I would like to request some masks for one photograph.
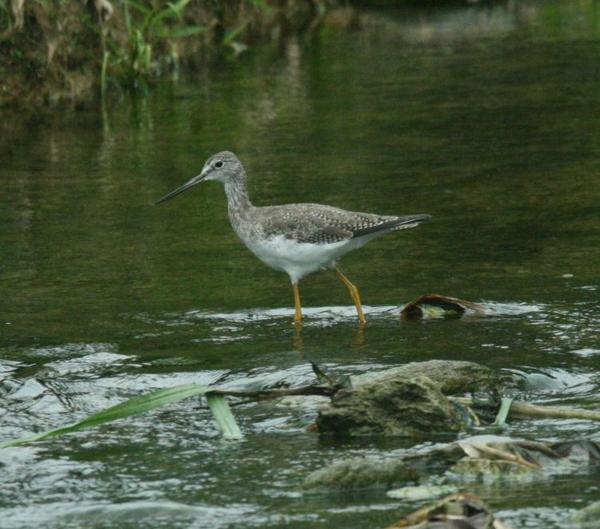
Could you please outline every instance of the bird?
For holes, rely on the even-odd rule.
[[[198,175],[156,201],[160,204],[205,181],[217,181],[223,184],[227,200],[229,220],[233,229],[239,238],[254,255],[271,268],[287,273],[292,284],[294,301],[294,323],[299,324],[303,318],[298,282],[307,275],[320,270],[333,269],[347,288],[356,308],[358,320],[362,324],[366,322],[358,288],[344,275],[337,264],[339,258],[345,254],[388,232],[415,227],[430,218],[430,214],[421,214],[394,216],[350,211],[327,205],[308,203],[300,203],[259,207],[254,206],[250,200],[247,185],[247,174],[241,162],[233,152],[221,151],[209,157]]]

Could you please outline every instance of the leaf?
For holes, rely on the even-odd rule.
[[[314,362],[311,361],[310,363],[314,374],[319,382],[326,383],[330,386],[334,384],[334,380],[323,368]]]
[[[457,442],[458,445],[468,457],[475,458],[480,458],[480,452],[477,448],[476,443],[469,439]]]
[[[485,315],[485,307],[479,304],[457,298],[450,297],[437,294],[427,294],[419,297],[409,303],[403,307],[400,313],[401,317],[408,319],[412,319],[429,318],[433,319],[448,318],[459,318],[467,314]]]
[[[231,44],[240,33],[245,29],[248,24],[248,22],[243,22],[240,26],[227,32],[222,42],[223,45],[227,45]]]
[[[180,0],[174,3],[170,2],[167,3],[165,8],[154,14],[152,18],[152,24],[155,24],[159,22],[164,19],[175,18],[182,20],[182,13],[190,0]]]
[[[196,395],[207,395],[214,391],[214,387],[192,384],[162,389],[148,394],[138,396],[89,416],[81,421],[34,435],[30,437],[21,438],[0,443],[0,448],[19,445],[29,443],[50,437],[66,434],[93,427],[120,419],[140,414],[165,405]],[[225,401],[225,406],[221,403],[219,411],[220,416],[215,418],[223,432],[242,435]],[[227,425],[227,429],[222,429],[220,421]],[[232,422],[237,429],[237,433],[231,424]],[[228,410],[230,417],[225,417]],[[227,411],[222,411],[223,407]]]
[[[208,29],[204,26],[188,26],[169,30],[164,29],[159,32],[159,36],[163,38],[182,38],[202,33]]]
[[[129,6],[134,8],[139,11],[145,15],[147,15],[151,14],[152,10],[149,8],[138,2],[134,0],[126,0],[126,4]]]
[[[171,10],[181,19],[181,15],[185,9],[190,0],[179,0],[176,2],[168,2],[168,5]]]
[[[242,439],[243,435],[236,421],[224,396],[213,393],[207,393],[206,396],[207,402],[212,412],[218,427],[225,439]]]
[[[269,7],[268,6],[265,0],[248,0],[250,4],[251,4],[255,7],[261,9],[266,9]]]
[[[510,410],[514,398],[507,398],[503,397],[501,400],[501,404],[493,425],[498,426],[504,426]]]

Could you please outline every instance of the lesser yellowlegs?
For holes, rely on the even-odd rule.
[[[246,246],[263,262],[274,269],[286,272],[289,276],[293,287],[295,310],[295,321],[300,322],[302,316],[298,282],[306,275],[322,269],[333,269],[348,289],[361,323],[365,321],[358,289],[336,266],[336,262],[342,255],[362,246],[370,240],[388,232],[414,227],[431,217],[427,214],[388,216],[349,211],[321,204],[293,204],[263,207],[254,207],[248,197],[246,172],[240,160],[231,152],[224,151],[211,156],[206,162],[200,174],[158,200],[157,204],[167,200],[203,181],[214,180],[223,182],[227,198],[229,218],[234,231]]]

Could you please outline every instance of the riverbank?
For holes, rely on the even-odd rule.
[[[253,43],[260,41],[280,41],[289,35],[302,33],[318,26],[326,5],[319,0],[303,0],[291,2],[276,0],[266,2],[238,0],[207,2],[178,1],[166,3],[149,0],[133,1],[96,0],[87,2],[61,2],[54,0],[32,2],[0,0],[0,107],[49,105],[66,100],[81,102],[103,93],[137,88],[167,73],[176,73],[181,68],[199,68],[221,54],[238,55]]]

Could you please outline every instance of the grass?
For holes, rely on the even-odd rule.
[[[157,3],[150,0],[124,0],[121,5],[121,16],[127,37],[124,45],[122,41],[122,36],[107,29],[110,19],[101,23],[103,55],[102,73],[100,77],[102,94],[106,92],[107,72],[111,72],[131,87],[150,78],[159,70],[162,58],[171,62],[175,68],[179,58],[175,41],[199,35],[207,31],[207,25],[187,22],[185,14],[192,0],[178,0],[174,2]],[[118,13],[112,16],[118,17]]]
[[[103,97],[112,90],[126,88],[135,90],[167,72],[176,71],[184,60],[191,65],[205,60],[214,51],[230,52],[230,48],[243,50],[252,37],[270,38],[274,23],[286,27],[285,15],[292,17],[310,17],[314,10],[312,0],[302,0],[286,5],[257,0],[96,0],[88,2],[71,2],[64,0],[27,0],[23,3],[0,0],[0,72],[8,73],[0,78],[0,106],[12,101],[31,102],[45,102],[78,97],[96,86]],[[299,5],[305,6],[302,16],[297,14]],[[304,20],[294,25],[298,28],[307,26]],[[274,9],[284,17],[272,16]]]
[[[91,415],[80,421],[27,437],[0,442],[0,449],[15,446],[26,444],[57,436],[64,435],[136,415],[197,395],[204,395],[218,427],[225,438],[230,439],[242,439],[243,435],[234,418],[224,396],[212,393],[218,388],[200,385],[191,384],[171,387],[135,397],[126,401]]]

